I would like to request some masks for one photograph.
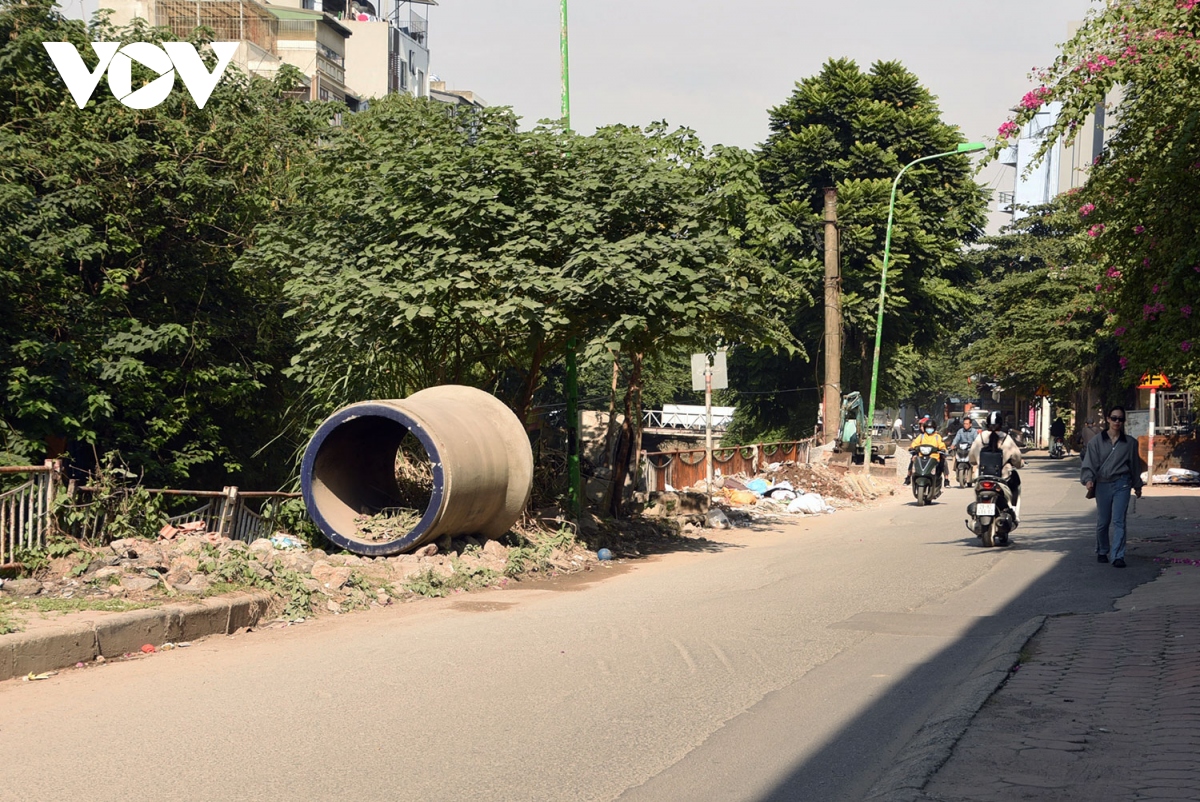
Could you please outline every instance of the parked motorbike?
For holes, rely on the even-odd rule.
[[[967,507],[969,518],[965,523],[986,547],[1008,545],[1009,534],[1015,526],[1015,517],[1012,510],[1012,490],[1002,477],[1004,462],[1003,452],[997,450],[993,451],[984,449],[979,455],[979,472],[975,487],[976,500]]]
[[[923,506],[940,496],[943,485],[943,479],[939,472],[940,462],[933,457],[937,450],[931,445],[921,445],[909,451],[913,456],[913,473],[911,487],[918,506]]]
[[[1013,434],[1018,446],[1023,449],[1031,448],[1035,441],[1035,437],[1033,428],[1026,424],[1022,424]]]
[[[1049,450],[1049,457],[1053,459],[1058,459],[1063,458],[1066,454],[1065,442],[1063,437],[1054,437]]]
[[[954,458],[955,462],[955,468],[958,484],[960,488],[969,486],[972,481],[972,467],[969,461],[970,445],[965,443],[959,443],[955,448]]]

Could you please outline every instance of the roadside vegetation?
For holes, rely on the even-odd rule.
[[[116,477],[92,497],[107,512],[103,540],[153,535],[166,509],[136,495],[138,486],[295,488],[298,456],[315,424],[342,404],[367,398],[395,398],[447,381],[480,387],[505,401],[534,432],[550,432],[538,449],[536,505],[561,504],[564,450],[553,443],[562,421],[568,342],[578,351],[585,405],[624,414],[605,512],[621,513],[621,490],[641,444],[639,420],[646,401],[696,401],[687,381],[687,354],[728,347],[731,384],[716,400],[737,406],[731,441],[792,439],[811,435],[822,378],[823,189],[838,189],[845,326],[843,390],[867,391],[890,185],[901,165],[965,141],[919,78],[897,62],[832,59],[769,111],[770,133],[757,151],[705,145],[687,127],[613,125],[584,136],[550,121],[524,127],[508,107],[451,111],[433,102],[392,95],[353,115],[336,105],[293,100],[299,74],[285,67],[273,82],[229,71],[202,111],[179,92],[154,110],[130,110],[102,91],[79,110],[54,71],[42,41],[70,41],[89,59],[91,41],[162,40],[165,30],[65,20],[48,0],[0,2],[0,339],[0,463],[23,464],[65,455],[74,470]],[[1117,398],[1145,371],[1167,371],[1183,388],[1194,386],[1200,273],[1195,196],[1200,186],[1197,2],[1112,2],[1092,15],[998,133],[997,149],[1047,101],[1064,102],[1055,134],[1071,135],[1099,101],[1115,102],[1116,131],[1080,193],[1059,198],[996,238],[981,236],[987,199],[966,156],[938,159],[907,172],[896,199],[879,404],[969,392],[981,378],[1030,395],[1042,384],[1063,401],[1087,381]],[[300,504],[283,501],[287,528],[317,543]],[[515,560],[538,565],[541,545],[514,543]],[[240,587],[257,581],[231,564],[217,581]],[[96,511],[61,508],[68,529]],[[468,571],[454,582],[487,583],[492,575]],[[418,586],[439,592],[445,583],[427,578]]]

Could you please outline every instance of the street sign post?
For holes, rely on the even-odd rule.
[[[714,354],[691,354],[692,374],[692,389],[705,391],[706,427],[706,445],[705,450],[706,472],[706,492],[711,498],[713,477],[712,452],[712,389],[725,389],[728,385],[725,349],[718,349]]]

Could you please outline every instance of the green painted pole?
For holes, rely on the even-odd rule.
[[[935,154],[917,159],[904,166],[894,179],[891,191],[885,241],[873,358],[873,365],[865,429],[863,473],[869,473],[871,464],[872,444],[872,430],[874,419],[880,357],[887,274],[890,254],[890,245],[896,196],[900,179],[908,169],[920,163],[947,156],[982,150],[986,148],[986,143],[960,143],[955,150]]]
[[[577,522],[582,517],[582,488],[579,449],[579,424],[577,358],[575,337],[570,337],[567,342],[565,358],[566,362],[567,433],[568,504],[570,513]],[[568,0],[561,0],[560,11],[561,116],[565,130],[571,129],[570,111],[568,29]]]

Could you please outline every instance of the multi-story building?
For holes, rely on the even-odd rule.
[[[1101,152],[1105,139],[1106,107],[1100,103],[1070,144],[1061,140],[1036,161],[1035,155],[1061,112],[1061,102],[1051,102],[1040,108],[1032,120],[1023,127],[1015,140],[999,157],[1001,163],[1015,168],[1014,188],[1012,192],[999,192],[999,211],[1011,213],[1014,221],[1026,215],[1025,208],[1050,202],[1061,192],[1082,186],[1087,177],[1087,170]]]
[[[475,92],[467,90],[448,89],[445,82],[437,79],[435,75],[429,82],[429,97],[433,100],[457,107],[469,107],[482,108],[487,106],[486,101]]]
[[[139,17],[157,27],[168,27],[179,37],[188,37],[197,26],[212,28],[215,40],[240,42],[232,62],[249,73],[272,78],[284,62],[296,66],[305,76],[304,96],[314,100],[343,101],[354,111],[370,98],[401,92],[427,98],[430,55],[428,44],[428,20],[417,8],[436,4],[435,0],[375,0],[386,4],[381,15],[369,0],[63,0],[66,15],[87,20],[100,8],[112,10],[111,22],[122,26]]]
[[[357,90],[363,98],[381,97],[387,94],[403,92],[418,97],[427,97],[429,93],[428,80],[430,57],[428,42],[428,19],[418,11],[420,6],[436,5],[435,0],[375,0],[381,4],[378,10],[370,0],[301,0],[305,5],[336,17],[353,35],[353,45],[347,50],[346,69],[346,82]]]

